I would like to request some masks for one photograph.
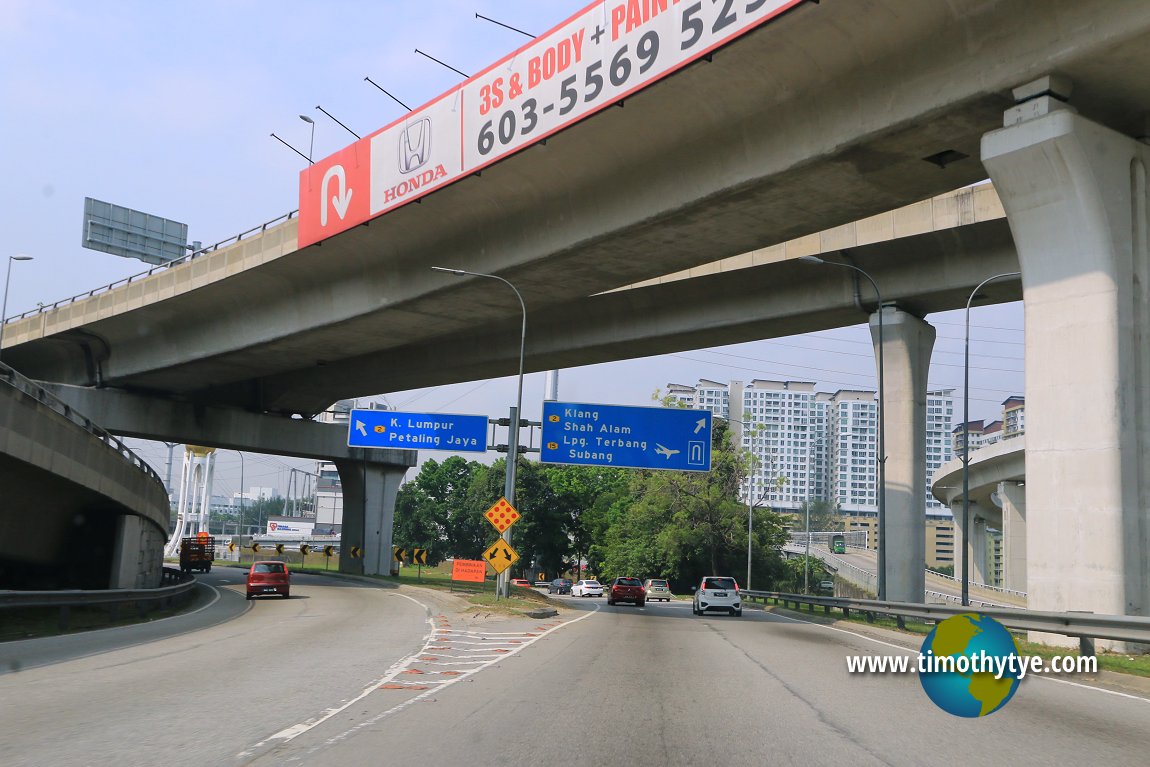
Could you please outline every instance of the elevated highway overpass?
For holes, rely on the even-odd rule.
[[[265,412],[317,413],[337,398],[515,372],[513,354],[487,364],[443,365],[453,340],[519,315],[514,297],[483,280],[455,280],[427,269],[434,264],[500,274],[521,289],[532,318],[581,313],[579,302],[604,291],[826,230],[984,180],[978,143],[1014,102],[1009,89],[1050,71],[1064,72],[1076,82],[1075,102],[1084,113],[1132,136],[1143,130],[1138,116],[1150,93],[1144,78],[1150,11],[1137,3],[1105,1],[936,5],[906,0],[867,3],[805,4],[626,100],[624,108],[603,110],[538,144],[422,199],[315,245],[298,250],[295,219],[246,241],[106,293],[15,322],[5,332],[6,358],[33,377],[73,384],[132,388]],[[613,353],[580,358],[599,361],[746,339],[764,331],[763,324],[734,333],[686,334],[677,344],[616,344]],[[775,268],[762,282],[816,292],[849,283],[846,275]],[[925,308],[954,308],[975,283],[955,278],[949,299]],[[554,353],[546,360],[529,347],[528,369],[538,370],[579,356]],[[609,305],[624,326],[639,315]],[[831,326],[830,317],[784,331]],[[982,243],[952,245],[966,257]],[[859,263],[888,275],[879,259]],[[643,303],[666,305],[659,295]]]
[[[480,348],[518,318],[515,300],[485,280],[452,280],[427,269],[434,264],[501,275],[521,289],[533,317],[557,316],[549,348],[528,349],[529,370],[576,360],[582,341],[599,344],[587,361],[621,358],[833,325],[877,308],[867,290],[856,291],[846,270],[801,270],[785,261],[761,268],[779,304],[748,322],[708,311],[723,301],[713,290],[748,283],[737,297],[743,307],[763,298],[746,277],[719,276],[601,296],[605,291],[839,226],[991,177],[1002,196],[1015,256],[986,243],[1006,243],[1001,223],[925,237],[917,252],[862,245],[846,254],[879,277],[896,304],[871,314],[872,330],[887,319],[887,499],[908,539],[892,577],[906,599],[922,591],[914,502],[926,493],[915,434],[921,434],[921,395],[934,332],[917,313],[957,306],[979,280],[1019,264],[1026,310],[1031,507],[1049,516],[1030,538],[1035,550],[1049,550],[1029,588],[1033,607],[1140,614],[1150,611],[1150,479],[1142,474],[1150,383],[1138,356],[1150,326],[1137,285],[1150,284],[1146,263],[1143,116],[1150,101],[1150,6],[1126,0],[935,4],[906,0],[802,5],[624,100],[429,196],[302,249],[294,222],[98,296],[12,323],[4,336],[5,358],[32,377],[87,387],[111,387],[258,412],[312,414],[339,397],[513,372],[512,354],[490,363],[460,347]],[[1090,518],[1088,545],[1068,551],[1057,531]],[[677,327],[665,308],[644,333],[645,309],[674,305],[684,319]],[[1067,385],[1053,384],[1067,356],[1076,361]],[[1084,404],[1082,419],[1068,426],[1061,416]],[[990,297],[1017,298],[1016,285]]]
[[[158,587],[162,580],[161,555],[168,531],[169,504],[163,484],[156,472],[112,435],[33,382],[0,363],[0,541],[0,588],[81,589],[133,589]]]

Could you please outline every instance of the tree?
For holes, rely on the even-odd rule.
[[[569,542],[570,561],[556,565],[554,571],[557,575],[566,570],[568,564],[575,569],[577,577],[579,564],[585,558],[589,558],[593,542],[602,540],[608,528],[607,511],[621,494],[626,492],[630,482],[630,472],[612,467],[550,465],[543,467],[552,492],[555,512],[563,517],[564,530]]]
[[[809,508],[809,522],[811,531],[841,531],[843,527],[843,519],[838,511],[837,505],[832,501],[824,499],[810,499],[803,502],[796,516],[796,520],[799,525],[799,530],[805,530],[806,518],[805,516]]]
[[[812,556],[799,555],[786,560],[785,574],[776,585],[777,590],[795,593],[802,593],[805,579],[808,585],[817,585],[819,581],[829,579],[831,576],[822,560]]]
[[[746,468],[746,458],[731,447],[726,421],[715,421],[712,431],[712,463],[710,472],[636,472],[628,497],[617,496],[614,503],[607,511],[607,529],[591,548],[591,560],[601,554],[601,572],[607,576],[624,575],[667,577],[682,589],[704,575],[742,572],[746,564],[747,540],[747,509],[738,496]],[[778,549],[786,535],[780,517],[765,509],[754,511],[753,570],[770,574],[780,567]]]
[[[473,530],[489,524],[478,515],[468,524],[468,513],[471,508],[470,490],[477,474],[485,473],[487,468],[475,461],[469,462],[458,456],[452,456],[440,463],[432,459],[424,463],[415,479],[405,484],[398,493],[396,499],[395,538],[397,544],[428,549],[431,561],[439,561],[454,554],[461,545],[469,551]]]

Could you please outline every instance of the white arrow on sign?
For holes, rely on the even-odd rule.
[[[329,168],[324,175],[321,185],[321,211],[320,220],[321,226],[327,226],[328,207],[326,198],[329,181],[334,177],[337,181],[338,192],[331,197],[331,202],[341,220],[345,218],[352,197],[353,191],[347,187],[345,170],[342,165],[336,164]]]
[[[365,426],[363,422],[356,420],[355,424],[357,431],[359,431],[362,436],[367,437],[367,432]]]
[[[704,418],[698,421],[694,433],[697,434],[703,429],[705,428],[706,423],[706,419]]]

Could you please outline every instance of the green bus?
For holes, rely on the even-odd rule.
[[[843,534],[835,534],[829,537],[828,544],[830,551],[837,554],[846,553],[845,538]]]

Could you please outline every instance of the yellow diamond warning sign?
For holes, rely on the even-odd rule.
[[[496,573],[501,573],[509,567],[519,560],[519,556],[512,547],[500,538],[483,553],[483,557],[492,567]]]
[[[498,532],[502,533],[508,528],[520,519],[520,515],[514,507],[509,504],[505,498],[502,498],[485,512],[484,516],[495,528]]]

